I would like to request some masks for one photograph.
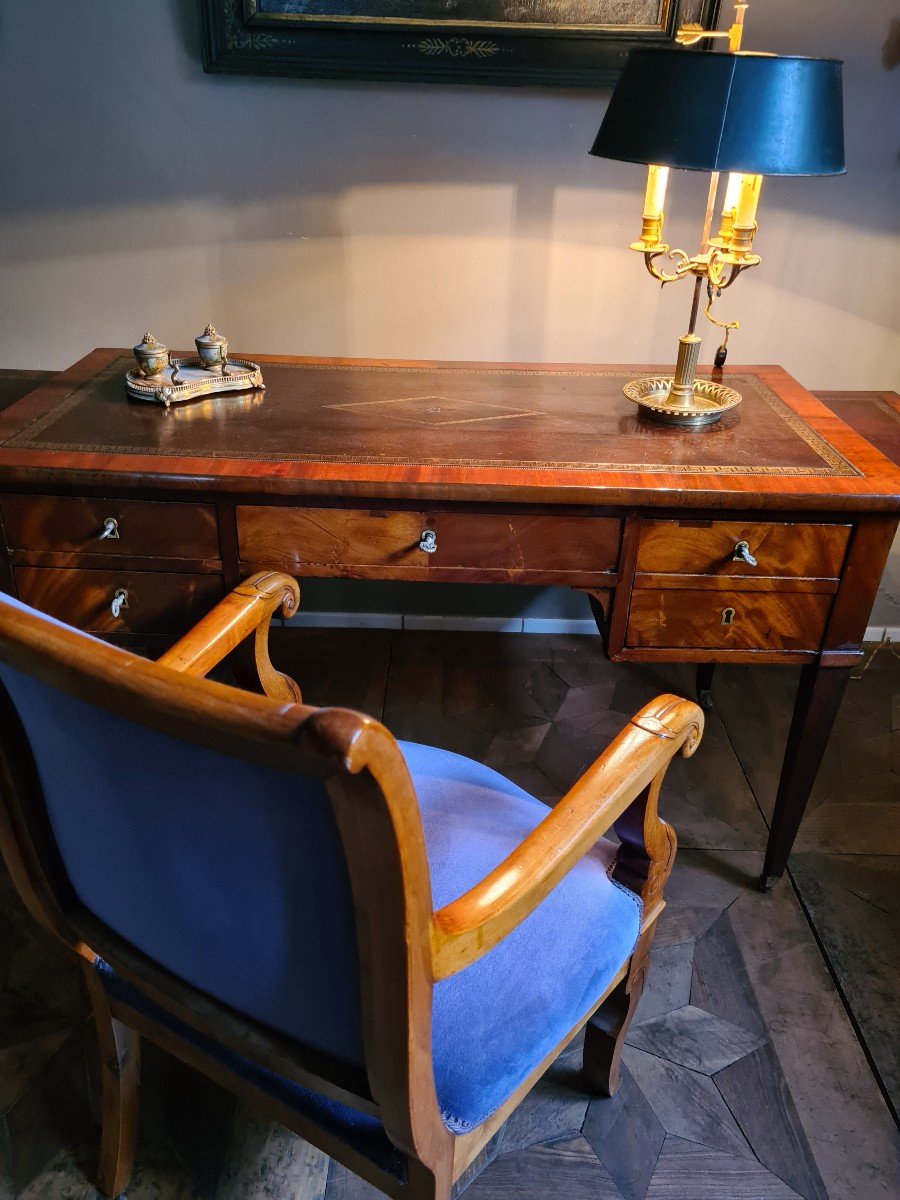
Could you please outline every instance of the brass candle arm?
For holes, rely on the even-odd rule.
[[[690,275],[707,278],[715,289],[722,291],[729,287],[743,271],[762,262],[759,255],[735,256],[715,247],[705,253],[690,256],[680,248],[672,248],[665,242],[651,248],[636,242],[632,247],[643,254],[646,268],[652,277],[663,284],[676,282]],[[674,273],[665,272],[655,265],[656,259],[665,258],[675,261]]]

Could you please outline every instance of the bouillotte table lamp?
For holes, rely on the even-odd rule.
[[[590,152],[599,157],[649,164],[641,237],[630,247],[642,253],[649,273],[664,285],[693,275],[695,286],[688,332],[680,338],[674,377],[648,377],[629,382],[623,390],[648,416],[676,425],[707,426],[741,401],[741,394],[719,383],[695,378],[701,340],[695,333],[703,280],[707,291],[706,316],[726,332],[716,356],[716,367],[724,365],[728,334],[739,323],[718,321],[711,313],[712,302],[745,270],[761,260],[752,250],[763,175],[826,175],[844,173],[841,67],[839,60],[776,56],[739,50],[746,4],[737,3],[735,24],[726,32],[703,31],[699,26],[684,26],[676,38],[683,46],[707,37],[728,37],[729,53],[701,53],[675,49],[632,50]],[[663,242],[664,204],[669,168],[712,172],[699,253],[692,256]],[[721,171],[729,173],[717,236],[710,236]],[[657,262],[667,257],[672,265],[668,273]]]

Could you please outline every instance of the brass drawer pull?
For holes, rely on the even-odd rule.
[[[757,566],[757,560],[750,551],[749,543],[745,540],[741,540],[736,545],[732,557],[732,561],[742,561],[753,567]]]
[[[111,611],[114,618],[119,619],[122,609],[128,607],[128,594],[127,590],[121,588],[116,590],[111,605]]]
[[[426,553],[431,554],[437,552],[437,543],[436,532],[427,528],[422,533],[418,548]]]
[[[104,520],[102,532],[99,535],[99,540],[116,539],[120,538],[118,523],[115,518],[109,517]]]
[[[729,626],[733,624],[736,615],[734,607],[726,607],[722,612],[721,624],[725,626]]]

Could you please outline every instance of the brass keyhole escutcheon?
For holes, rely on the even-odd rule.
[[[721,623],[725,626],[729,626],[733,624],[735,617],[735,609],[731,607],[727,607],[723,609]]]

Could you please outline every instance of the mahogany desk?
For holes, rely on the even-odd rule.
[[[622,382],[651,368],[261,358],[268,389],[169,409],[126,400],[122,378],[132,356],[124,350],[99,349],[0,413],[0,585],[31,604],[87,630],[124,638],[180,634],[243,576],[265,566],[305,576],[572,586],[588,593],[611,660],[695,662],[707,692],[714,663],[801,664],[802,670],[761,882],[765,886],[782,874],[865,628],[900,513],[900,471],[778,367],[733,368],[726,380],[744,394],[744,404],[707,431],[684,431],[644,422],[621,393]],[[739,556],[742,541],[756,564]]]

